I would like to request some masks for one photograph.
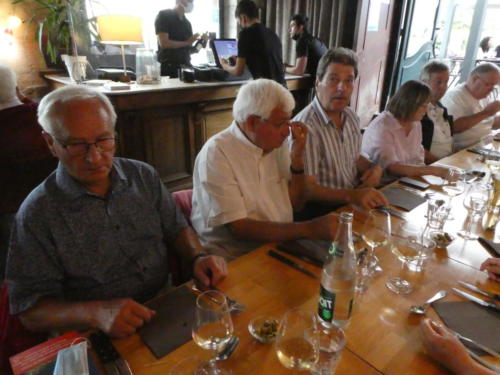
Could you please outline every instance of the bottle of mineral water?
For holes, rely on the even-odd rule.
[[[333,325],[344,327],[348,324],[352,314],[355,281],[356,273],[356,256],[352,239],[352,227],[353,213],[341,213],[339,219],[339,226],[335,239],[330,247],[328,256],[323,267],[319,298],[318,313],[320,320],[325,327],[329,328]]]

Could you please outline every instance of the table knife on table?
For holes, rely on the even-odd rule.
[[[316,279],[317,277],[315,274],[308,270],[300,264],[297,263],[291,259],[273,250],[269,250],[268,255],[297,270],[311,277]]]
[[[452,288],[453,291],[463,297],[484,307],[486,307],[495,311],[500,312],[500,307],[493,303],[485,301],[470,294],[455,288]]]
[[[93,348],[101,361],[106,371],[110,375],[132,375],[132,372],[127,362],[116,350],[108,336],[99,330],[98,332],[92,334],[89,338]]]
[[[476,292],[492,299],[500,301],[500,294],[493,293],[485,291],[472,284],[466,282],[460,281],[458,281],[459,284],[464,287],[472,291]]]

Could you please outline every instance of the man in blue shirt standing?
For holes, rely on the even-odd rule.
[[[153,316],[154,312],[141,304],[151,298],[168,282],[167,252],[173,251],[193,264],[193,276],[206,286],[219,282],[228,272],[223,258],[207,255],[153,168],[142,162],[114,157],[116,115],[108,98],[97,91],[77,86],[68,86],[52,92],[41,101],[38,111],[38,117],[44,131],[43,135],[51,151],[60,161],[58,168],[26,198],[16,217],[8,256],[6,277],[9,289],[11,314],[20,314],[21,322],[29,329],[35,331],[98,328],[114,337],[124,337],[133,333]]]

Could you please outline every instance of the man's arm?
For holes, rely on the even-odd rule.
[[[431,164],[435,162],[439,159],[429,151],[428,150],[424,150],[425,155],[424,158],[426,164]]]
[[[427,175],[432,175],[437,176],[442,178],[446,178],[448,174],[448,168],[433,166],[416,166],[398,163],[394,163],[387,166],[387,170],[390,174],[398,176],[406,176],[411,177]]]
[[[140,327],[154,316],[155,312],[131,299],[118,299],[106,301],[67,302],[47,297],[40,300],[31,308],[21,313],[19,316],[22,323],[26,328],[32,331],[43,331],[79,329],[99,329],[113,337],[122,338],[126,337],[132,334]]]
[[[223,58],[220,58],[219,60],[223,69],[232,75],[239,76],[243,74],[245,70],[246,64],[246,59],[241,57],[237,57],[236,62],[234,66],[231,66],[227,60]]]
[[[495,115],[500,109],[500,101],[495,101],[490,103],[481,111],[477,113],[471,115],[458,118],[454,119],[454,133],[460,133],[473,127],[483,120],[487,118]],[[495,126],[500,126],[500,120],[495,119]]]
[[[190,47],[195,40],[199,38],[199,34],[195,34],[191,36],[191,37],[184,41],[180,41],[172,40],[169,38],[169,34],[165,32],[160,32],[157,34],[158,42],[161,48],[170,48],[172,49],[184,47]]]
[[[292,173],[291,180],[289,187],[289,195],[294,211],[300,210],[304,205],[306,201],[306,179],[304,173],[304,151],[307,138],[307,129],[306,125],[300,122],[291,122],[290,126],[292,138],[292,144],[290,153],[291,163],[291,169]]]
[[[366,158],[360,154],[357,161],[357,169],[360,176],[361,183],[359,187],[365,188],[368,187],[377,187],[380,183],[383,173],[383,169],[379,166]]]
[[[273,242],[280,242],[303,238],[333,240],[335,235],[338,222],[336,215],[330,214],[309,221],[289,223],[280,223],[261,221],[250,219],[242,219],[226,224],[233,235],[238,239],[244,241]]]
[[[304,57],[298,57],[296,60],[295,66],[292,66],[286,67],[286,73],[297,75],[303,75],[305,72],[307,65],[308,57],[306,56],[302,56]]]

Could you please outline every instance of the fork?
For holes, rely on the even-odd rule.
[[[241,303],[237,301],[232,299],[223,293],[225,296],[228,303],[228,306],[230,311],[239,312],[244,311],[246,307]],[[203,293],[204,291],[211,290],[220,291],[219,289],[215,287],[211,287],[204,290],[201,290],[197,285],[193,283],[191,287],[195,292]]]

